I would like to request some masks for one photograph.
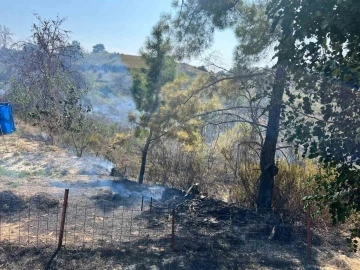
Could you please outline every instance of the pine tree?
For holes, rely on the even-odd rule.
[[[147,38],[144,48],[141,51],[141,56],[147,65],[148,69],[142,72],[138,71],[133,73],[133,79],[132,94],[137,108],[141,114],[137,129],[135,134],[146,133],[146,140],[142,150],[142,154],[140,171],[138,181],[141,185],[143,183],[146,165],[147,155],[151,144],[157,136],[157,131],[151,126],[151,121],[155,112],[159,109],[161,102],[161,87],[168,82],[173,80],[175,77],[175,63],[169,55],[171,49],[170,40],[166,36],[166,32],[169,30],[167,25],[163,22],[159,22],[153,29],[150,37]],[[134,118],[129,120],[135,120]]]

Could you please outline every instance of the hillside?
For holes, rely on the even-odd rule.
[[[137,69],[146,68],[146,66],[143,60],[142,60],[140,56],[132,55],[121,54],[121,60],[124,64],[124,65],[130,69]],[[205,72],[195,67],[185,63],[179,63],[178,66],[178,71],[186,74],[187,76],[191,77],[195,77]]]
[[[120,123],[125,126],[128,124],[127,117],[128,113],[136,109],[130,91],[132,81],[130,71],[145,68],[147,67],[140,56],[115,53],[91,53],[84,55],[84,59],[79,62],[80,68],[84,74],[89,88],[88,96],[93,106],[93,112],[103,116],[112,121]],[[184,63],[178,63],[178,72],[184,73],[192,79],[204,72],[194,67]]]

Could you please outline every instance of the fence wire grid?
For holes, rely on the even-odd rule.
[[[184,203],[177,207],[156,207],[151,200],[140,202],[138,207],[134,208],[120,206],[108,201],[99,201],[87,204],[71,202],[71,196],[65,205],[64,201],[46,201],[39,199],[25,201],[9,194],[0,198],[0,244],[9,244],[34,247],[48,246],[58,247],[60,235],[63,234],[61,245],[70,248],[104,248],[108,249],[145,248],[151,247],[164,250],[208,250],[241,247],[238,252],[251,253],[260,251],[277,256],[279,249],[275,251],[272,245],[274,239],[278,241],[277,246],[286,249],[289,245],[302,243],[305,251],[311,247],[311,237],[306,214],[294,217],[289,220],[277,219],[267,211],[262,211],[237,207],[213,209],[209,208],[193,210],[192,205]],[[63,232],[61,228],[64,206],[66,210]]]

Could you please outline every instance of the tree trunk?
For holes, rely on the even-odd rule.
[[[279,132],[280,115],[281,111],[282,99],[285,87],[286,77],[285,70],[287,66],[278,64],[275,76],[270,103],[268,122],[265,139],[260,156],[260,166],[261,172],[259,190],[258,189],[257,207],[270,209],[272,205],[273,190],[274,184],[274,178],[277,172],[275,165],[275,156],[277,143]]]
[[[143,184],[144,177],[146,165],[147,156],[151,141],[152,137],[152,131],[150,131],[150,133],[147,139],[143,149],[142,151],[142,155],[140,171],[138,181],[139,184]]]

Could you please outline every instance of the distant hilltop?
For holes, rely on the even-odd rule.
[[[141,56],[134,55],[120,54],[120,57],[122,61],[128,68],[133,69],[137,69],[146,68],[146,65],[141,57]],[[198,68],[185,63],[179,63],[179,69],[188,75],[192,77],[197,75],[203,73],[204,71]]]
[[[100,52],[102,53],[85,53],[84,57],[81,61],[83,70],[88,70],[99,71],[99,70],[115,72],[123,72],[127,69],[147,69],[146,65],[141,56],[117,53]],[[195,77],[200,74],[204,72],[204,71],[198,68],[185,63],[178,63],[178,67],[179,71],[184,73],[190,77]]]

